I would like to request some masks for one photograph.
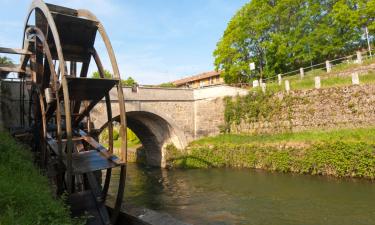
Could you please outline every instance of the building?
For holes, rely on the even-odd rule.
[[[177,80],[172,82],[172,83],[177,87],[198,88],[212,85],[223,84],[224,82],[223,78],[221,77],[220,76],[220,71],[210,71],[212,72],[207,72]]]

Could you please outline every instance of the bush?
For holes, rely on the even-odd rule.
[[[375,153],[374,146],[364,143],[360,143],[337,141],[332,142],[326,141],[320,143],[316,143],[306,148],[289,148],[270,146],[263,146],[255,144],[240,143],[236,144],[229,143],[209,144],[197,144],[190,146],[188,154],[181,154],[170,159],[169,163],[172,167],[191,168],[230,167],[256,168],[282,172],[293,172],[317,175],[330,175],[340,177],[361,177],[371,179],[375,179]]]

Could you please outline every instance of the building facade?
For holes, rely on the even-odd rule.
[[[207,86],[222,84],[224,83],[224,81],[222,77],[220,77],[220,71],[210,71],[212,72],[207,72],[177,80],[172,82],[176,87],[195,88],[199,88]]]

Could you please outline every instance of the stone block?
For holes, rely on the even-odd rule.
[[[362,62],[362,53],[359,51],[356,52],[357,58],[356,63],[358,64],[362,64],[363,60]]]
[[[257,80],[253,80],[253,88],[260,86],[259,85],[259,81]]]
[[[288,94],[290,91],[290,87],[289,80],[285,80],[285,89]]]
[[[266,83],[261,83],[261,88],[263,93],[267,92],[266,91]]]
[[[329,60],[327,60],[326,63],[326,69],[327,73],[330,73],[332,69],[332,66]]]
[[[358,72],[354,72],[353,74],[352,72],[352,84],[355,85],[359,85],[360,81],[359,82],[359,77]]]
[[[320,89],[321,87],[321,81],[319,76],[317,76],[314,78],[315,82],[315,87],[316,89]]]

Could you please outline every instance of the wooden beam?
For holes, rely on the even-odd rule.
[[[26,55],[30,55],[33,54],[29,51],[24,49],[18,49],[10,48],[0,47],[0,53],[13,54]]]
[[[85,141],[89,144],[94,148],[102,155],[107,159],[118,165],[123,165],[124,163],[117,157],[108,152],[106,148],[99,143],[93,138],[92,137],[87,135],[87,133],[82,130],[78,130],[79,133],[83,139]]]

